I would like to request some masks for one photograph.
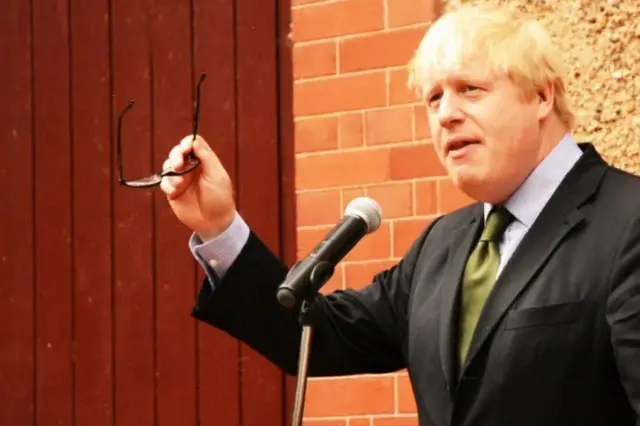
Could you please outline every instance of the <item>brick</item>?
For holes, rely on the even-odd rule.
[[[295,149],[296,153],[307,152],[311,152],[335,149],[338,145],[338,121],[336,117],[322,117],[316,118],[299,119],[295,121]]]
[[[383,222],[379,228],[373,233],[366,235],[344,258],[345,262],[378,259],[386,259],[390,257],[391,253],[391,240],[390,227],[389,223]]]
[[[292,6],[294,7],[307,4],[317,3],[326,1],[328,0],[292,0]]]
[[[366,189],[366,195],[377,201],[380,205],[383,213],[383,217],[387,219],[407,216],[411,216],[413,211],[413,190],[411,182],[403,182],[399,183],[382,184],[371,186]]]
[[[386,102],[386,80],[384,71],[367,73],[298,81],[294,83],[294,116],[299,117],[306,115],[340,112],[384,106]]]
[[[390,27],[395,27],[422,23],[433,22],[440,12],[439,0],[387,0],[388,8],[388,23]]]
[[[398,375],[396,384],[397,386],[397,401],[398,405],[396,408],[396,413],[409,414],[413,414],[417,413],[417,407],[415,401],[414,394],[409,378],[407,374]]]
[[[409,141],[413,140],[413,107],[400,107],[388,108],[365,112],[365,141],[366,145],[372,145],[397,142]]]
[[[373,421],[369,418],[350,418],[348,422],[348,426],[371,426],[371,422]]]
[[[336,42],[334,40],[324,41],[324,42],[308,44],[294,44],[292,55],[294,78],[306,78],[336,74],[337,70]]]
[[[390,176],[392,180],[408,179],[424,177],[442,176],[445,175],[445,170],[438,158],[431,144],[422,144],[392,148],[390,154]]]
[[[389,105],[398,105],[417,102],[419,99],[416,93],[408,87],[408,72],[406,67],[389,70]]]
[[[384,0],[340,0],[315,5],[303,6],[292,10],[292,18],[293,38],[294,42],[332,37],[378,30],[384,28]]]
[[[341,194],[339,189],[332,190],[303,192],[297,194],[296,214],[297,214],[297,226],[332,225],[336,223],[342,216],[341,205]]]
[[[296,158],[295,170],[296,189],[331,188],[329,187],[356,185],[379,182],[389,180],[390,155],[388,149],[375,149],[358,151],[340,152],[305,156]]]
[[[348,426],[347,420],[345,419],[336,420],[316,419],[304,419],[303,426]]]
[[[332,226],[320,226],[322,227],[302,228],[297,228],[297,259],[300,259],[308,255],[311,251],[326,235],[330,230]]]
[[[433,179],[428,181],[419,181],[415,182],[415,213],[422,216],[427,215],[432,215],[437,214],[438,210],[437,189],[437,182]]]
[[[426,229],[433,219],[427,218],[415,218],[411,219],[394,221],[393,225],[393,233],[394,237],[393,246],[393,257],[403,257],[410,247],[425,229]]]
[[[344,286],[350,288],[359,289],[368,285],[373,281],[374,275],[393,266],[397,262],[390,260],[379,260],[381,261],[376,261],[361,263],[350,263],[348,262],[344,264],[345,272]]]
[[[348,72],[404,65],[408,63],[417,47],[424,33],[424,28],[409,28],[399,30],[387,31],[347,38],[340,40],[338,48],[339,54],[339,72]]]
[[[428,119],[425,105],[414,105],[413,110],[414,114],[414,118],[415,140],[422,140],[430,138],[430,132]]]
[[[373,426],[419,426],[417,417],[396,417],[392,418],[375,418],[373,421]]]
[[[388,414],[393,413],[394,407],[394,381],[392,376],[383,376],[381,377],[361,377],[330,379],[313,379],[308,381],[308,395],[305,407],[305,417],[347,416],[351,415]]]
[[[363,145],[363,126],[364,118],[362,112],[341,114],[338,119],[339,133],[339,148],[345,148],[358,147]]]
[[[438,180],[438,190],[439,212],[444,213],[448,213],[473,203],[474,200],[462,192],[459,188],[454,185],[450,179]]]

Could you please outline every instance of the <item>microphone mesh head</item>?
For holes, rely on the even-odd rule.
[[[345,215],[357,216],[363,219],[367,224],[367,233],[373,232],[379,228],[382,220],[382,214],[381,209],[378,203],[372,199],[367,197],[359,197],[352,200],[347,206],[345,210]]]

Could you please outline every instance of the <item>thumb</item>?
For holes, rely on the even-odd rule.
[[[215,153],[203,138],[197,135],[196,138],[192,145],[193,151],[200,160],[202,164],[203,170],[206,174],[211,176],[219,172],[220,167],[222,167],[221,163],[219,159]]]

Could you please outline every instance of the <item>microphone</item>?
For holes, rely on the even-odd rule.
[[[305,300],[310,301],[320,289],[331,277],[337,264],[366,234],[371,233],[378,229],[382,220],[381,208],[373,199],[366,197],[360,197],[353,200],[347,205],[343,218],[311,252],[308,256],[294,265],[288,273],[283,283],[278,287],[277,296],[278,301],[285,307],[292,308],[300,301]]]

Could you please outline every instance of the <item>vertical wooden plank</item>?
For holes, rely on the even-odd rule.
[[[0,37],[3,47],[0,51],[0,91],[5,102],[0,103],[0,158],[5,159],[0,166],[0,177],[6,184],[0,194],[0,256],[0,425],[32,425],[34,420],[34,340],[33,299],[34,295],[33,250],[33,197],[32,158],[33,154],[32,121],[31,3],[23,0],[4,0],[0,17]]]
[[[275,42],[275,30],[277,26],[276,9],[273,2],[253,1],[237,3],[237,80],[239,168],[241,175],[239,181],[239,205],[246,218],[256,232],[277,254],[280,250],[279,168],[277,89],[278,82]],[[242,426],[282,425],[284,420],[283,411],[283,372],[243,343],[241,376]]]
[[[165,196],[159,190],[154,192],[156,219],[156,249],[155,256],[157,320],[157,422],[158,426],[194,425],[197,421],[196,376],[196,323],[189,315],[194,302],[195,261],[187,249],[189,231],[178,222],[168,206]],[[154,165],[159,168],[173,146],[183,137],[191,132],[193,76],[191,52],[191,6],[189,0],[153,0],[153,33],[154,107]]]
[[[234,185],[237,181],[235,131],[236,133],[235,110],[235,75],[234,2],[223,0],[193,0],[194,36],[194,79],[202,72],[207,72],[208,77],[203,86],[201,102],[199,133],[210,143],[230,175]],[[198,323],[198,401],[200,426],[240,426],[239,375],[239,342],[225,333],[207,325]],[[199,290],[204,275],[198,266],[198,276],[195,291]]]
[[[296,205],[295,182],[295,157],[293,99],[293,82],[292,45],[290,37],[291,25],[291,0],[277,0],[277,24],[276,28],[278,92],[278,109],[279,115],[278,126],[280,168],[280,223],[280,256],[286,265],[293,265],[296,260],[297,245],[296,238]],[[284,382],[284,425],[292,424],[296,383],[295,377],[285,375]]]
[[[36,396],[37,404],[36,425],[54,424],[61,426],[73,424],[72,299],[72,266],[71,243],[72,234],[71,187],[70,105],[69,42],[68,0],[36,0],[34,4],[34,128],[35,166],[36,304],[36,363],[37,367]]]
[[[128,188],[117,185],[114,191],[114,308],[114,352],[115,426],[151,426],[155,424],[155,303],[153,259],[153,212],[152,191]],[[123,123],[123,165],[125,178],[135,178],[154,173],[151,142],[152,92],[150,54],[150,31],[146,1],[112,0],[111,5],[114,108],[113,123],[116,130],[118,115],[131,98],[137,103],[127,114]]]
[[[113,425],[112,334],[112,252],[111,188],[113,179],[111,157],[111,140],[109,14],[108,0],[97,0],[89,2],[80,0],[70,0],[72,41],[71,57],[72,89],[73,208],[74,226],[74,320],[76,361],[75,376],[75,425],[80,426],[109,426]]]
[[[290,39],[291,11],[291,0],[277,0],[277,26],[275,42],[277,43],[277,65],[278,127],[278,141],[280,165],[279,177],[281,208],[280,214],[282,226],[280,230],[281,240],[281,256],[286,264],[293,265],[296,260],[296,212],[295,173],[294,169],[295,161],[293,100],[293,81],[292,44]]]

